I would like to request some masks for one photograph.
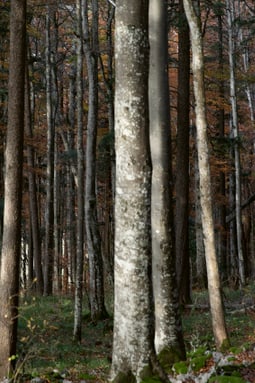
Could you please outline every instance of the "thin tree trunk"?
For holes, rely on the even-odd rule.
[[[221,281],[226,281],[227,277],[227,235],[226,212],[226,185],[225,174],[222,170],[219,175],[219,192],[221,196],[221,200],[219,208],[219,225],[220,229],[218,235],[219,247],[219,265],[221,276]],[[224,72],[223,41],[223,36],[222,13],[222,8],[223,4],[219,4],[216,8],[216,14],[218,21],[218,37],[219,41],[218,58],[218,62],[221,78],[219,81],[219,94],[220,100],[224,100],[225,93],[224,76]],[[225,134],[225,112],[223,106],[219,106],[218,115],[218,119],[219,133],[220,139],[224,140]]]
[[[84,33],[85,37],[84,46],[87,65],[89,86],[89,104],[87,130],[86,151],[86,169],[85,192],[85,220],[86,232],[87,248],[89,260],[89,289],[91,316],[93,321],[103,318],[107,315],[104,302],[104,286],[103,263],[101,248],[101,239],[98,225],[96,187],[96,155],[97,133],[98,105],[98,52],[99,48],[98,37],[98,0],[92,0],[92,18],[91,33],[90,33],[87,13],[88,9],[87,1],[84,1],[84,9],[85,13],[83,21],[84,23]],[[91,38],[91,43],[88,39]]]
[[[51,27],[52,10],[50,5],[48,4],[46,14],[46,90],[47,116],[47,170],[46,193],[46,203],[45,222],[46,230],[44,264],[44,295],[51,295],[53,291],[53,275],[54,253],[54,160],[55,126],[53,106],[53,90],[52,67],[52,60]]]
[[[178,84],[177,125],[177,143],[176,166],[176,182],[175,186],[176,196],[176,212],[175,216],[176,238],[176,263],[177,279],[180,303],[183,304],[191,302],[190,281],[190,268],[189,245],[189,139],[190,123],[189,119],[190,87],[190,48],[189,29],[183,7],[183,1],[179,1],[179,36],[178,43],[179,49]]]
[[[83,46],[82,35],[83,37],[82,19],[81,0],[77,0],[76,3],[77,27],[77,71],[76,75],[77,89],[77,150],[78,174],[77,181],[78,179],[77,196],[77,241],[76,264],[75,289],[74,316],[74,339],[81,341],[82,318],[83,274],[83,265],[84,259],[83,255],[84,249],[84,161],[83,138]]]
[[[200,182],[200,195],[203,231],[208,281],[208,288],[214,336],[217,349],[225,348],[229,344],[225,321],[218,266],[216,254],[214,230],[212,210],[211,187],[209,160],[207,137],[207,129],[205,97],[204,80],[204,67],[202,45],[202,38],[199,26],[199,21],[197,17],[191,0],[184,0],[184,6],[191,33],[192,55],[193,82],[196,104],[196,119],[197,137],[198,159]]]
[[[53,269],[54,269],[53,273],[54,277],[53,282],[53,292],[59,293],[61,289],[60,275],[61,271],[61,256],[60,243],[61,239],[60,232],[61,231],[60,224],[61,220],[60,219],[60,212],[61,196],[60,192],[61,188],[60,183],[60,178],[58,166],[58,156],[57,139],[57,135],[55,132],[54,143],[54,166],[53,189],[53,193],[54,225],[54,262]]]
[[[113,29],[114,21],[115,7],[109,4],[108,5],[107,35],[108,59],[108,78],[107,85],[108,107],[108,115],[109,133],[112,138],[112,145],[110,144],[111,176],[110,188],[111,194],[111,204],[109,208],[109,225],[108,236],[109,248],[108,257],[110,268],[110,275],[113,281],[114,275],[113,268],[114,258],[114,214],[115,192],[115,163],[114,140],[114,83],[113,60],[113,49],[114,51],[113,42]]]
[[[26,70],[26,78],[25,101],[25,134],[28,141],[27,148],[28,181],[29,193],[29,197],[30,215],[32,236],[33,256],[33,260],[35,272],[36,282],[36,290],[38,294],[43,295],[43,281],[42,262],[41,245],[39,225],[38,209],[37,198],[37,192],[35,170],[34,156],[33,143],[33,138],[32,121],[30,99],[30,91],[28,73],[28,67]]]
[[[234,146],[235,177],[235,199],[236,221],[237,249],[238,261],[239,277],[239,281],[241,286],[245,284],[245,280],[244,263],[242,245],[242,234],[241,211],[241,168],[240,164],[239,141],[238,116],[237,108],[236,89],[235,71],[234,44],[233,23],[234,11],[232,1],[226,0],[227,14],[228,25],[229,45],[229,58],[230,80],[230,98],[232,115],[231,122],[231,130]]]
[[[74,149],[74,140],[75,118],[75,106],[76,82],[77,68],[75,65],[70,76],[69,101],[69,123],[70,125],[67,134],[67,149],[69,153],[67,176],[67,189],[68,187],[67,196],[67,261],[66,259],[67,265],[65,265],[66,270],[69,269],[71,283],[74,285],[75,281],[76,271],[76,256],[77,252],[76,241],[76,231],[73,222],[75,222],[75,183],[78,184],[76,173],[76,171],[73,175],[74,162],[72,152]]]

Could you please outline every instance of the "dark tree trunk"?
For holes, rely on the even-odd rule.
[[[32,267],[34,263],[34,268],[36,280],[36,290],[38,294],[43,295],[43,274],[42,270],[41,247],[41,242],[39,224],[36,181],[33,144],[32,116],[31,115],[30,94],[30,90],[28,74],[28,69],[27,67],[26,74],[25,104],[25,133],[28,144],[27,145],[27,155],[28,175],[29,199],[30,215],[32,238],[32,261]]]
[[[5,186],[4,225],[2,251],[0,277],[0,377],[1,381],[11,373],[15,363],[15,358],[10,357],[16,355],[17,330],[18,316],[19,292],[19,277],[21,245],[21,220],[22,186],[23,148],[24,118],[25,60],[26,26],[26,0],[11,0],[10,27],[10,45],[8,99],[8,114],[7,137],[5,157],[5,171],[6,169]]]
[[[98,223],[97,210],[96,181],[96,165],[97,131],[98,109],[98,55],[99,51],[98,32],[98,0],[92,0],[92,15],[91,28],[89,28],[88,14],[88,6],[87,1],[84,9],[87,15],[84,15],[84,33],[85,37],[84,48],[87,65],[89,86],[89,104],[87,130],[86,153],[86,169],[85,192],[85,220],[87,247],[89,262],[89,290],[91,317],[94,321],[103,318],[107,315],[104,300],[104,282],[103,261],[101,249],[101,240]]]

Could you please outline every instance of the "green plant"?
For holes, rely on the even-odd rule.
[[[188,371],[188,365],[189,367],[188,361],[182,361],[174,363],[173,368],[172,368],[175,373],[178,374],[186,374]]]

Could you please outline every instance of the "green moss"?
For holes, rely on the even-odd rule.
[[[144,367],[142,372],[141,372],[140,376],[142,380],[141,383],[162,383],[162,380],[157,375],[153,374],[151,366],[150,367],[149,365]]]
[[[195,358],[191,359],[190,364],[193,371],[198,371],[202,368],[205,367],[207,361],[211,356],[211,354],[206,355],[200,356],[199,356]]]
[[[238,354],[242,352],[242,348],[238,347],[231,347],[230,346],[229,351],[234,354]]]
[[[174,363],[173,368],[174,372],[177,374],[186,374],[188,371],[188,362],[186,361],[182,361]]]
[[[148,366],[144,366],[144,367],[141,373],[140,372],[140,377],[142,380],[143,381],[148,378],[150,378],[155,375],[153,374],[151,365],[146,365]]]
[[[246,383],[246,382],[243,378],[234,376],[213,376],[215,377],[211,377],[208,382],[211,383]]]
[[[207,349],[206,347],[200,347],[195,350],[188,353],[188,355],[191,359],[192,358],[199,356],[203,356],[205,353]]]
[[[181,356],[181,352],[177,349],[179,348],[171,347],[167,347],[163,349],[162,349],[158,355],[157,356],[159,362],[162,367],[167,371],[174,363],[178,362],[182,359]]]
[[[252,349],[253,349],[253,345],[249,342],[246,342],[242,344],[242,351],[246,351]]]
[[[230,343],[228,339],[225,339],[222,343],[220,349],[221,352],[225,352],[225,351],[229,350],[230,346]]]
[[[238,377],[242,377],[241,372],[236,370],[237,371],[233,371],[232,376]]]
[[[227,357],[227,359],[230,363],[231,362],[236,360],[236,357],[234,356],[231,356]]]

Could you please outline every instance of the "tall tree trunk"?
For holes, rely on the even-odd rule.
[[[51,295],[53,291],[53,275],[54,253],[54,161],[55,125],[53,105],[53,90],[52,67],[52,53],[51,34],[52,6],[48,4],[46,14],[46,53],[45,51],[46,59],[46,92],[47,114],[47,169],[46,192],[45,230],[46,234],[45,239],[44,269],[44,295]]]
[[[24,118],[24,89],[25,79],[26,9],[26,0],[11,0],[10,27],[10,46],[9,69],[8,98],[8,113],[7,136],[5,156],[5,190],[4,223],[0,276],[0,379],[2,381],[11,374],[15,364],[17,335],[19,292],[19,277],[21,246],[21,220],[22,186],[23,148]]]
[[[168,39],[167,16],[167,1],[151,0],[149,8],[150,63],[149,80],[150,140],[152,167],[151,221],[152,229],[152,263],[153,289],[155,308],[155,348],[160,361],[164,357],[164,363],[172,363],[176,358],[185,359],[185,349],[183,340],[178,297],[178,291],[176,282],[173,216],[173,209],[171,183],[172,183],[171,160],[169,101],[168,64]]]
[[[219,192],[221,196],[221,202],[219,208],[219,224],[220,228],[218,236],[219,244],[219,264],[221,276],[221,281],[226,281],[227,277],[227,235],[226,212],[226,186],[225,173],[221,170],[219,177]],[[218,36],[219,40],[218,59],[219,70],[221,75],[221,79],[219,81],[219,94],[220,100],[224,100],[225,91],[224,78],[224,68],[223,45],[223,35],[222,14],[222,10],[223,4],[219,3],[216,7],[215,13],[216,13],[218,21]],[[220,139],[224,140],[225,134],[225,114],[224,107],[219,107],[218,114],[218,119],[219,133]]]
[[[228,25],[229,49],[229,58],[230,80],[230,97],[232,117],[230,122],[231,128],[231,133],[234,145],[234,152],[235,174],[235,198],[236,224],[237,246],[238,263],[239,277],[239,281],[241,286],[245,284],[244,260],[243,256],[242,243],[242,234],[241,211],[241,168],[240,164],[239,141],[239,136],[237,106],[236,89],[235,70],[234,35],[233,31],[234,25],[234,11],[232,1],[226,0],[226,4]]]
[[[67,288],[67,280],[69,275],[71,284],[74,285],[75,283],[76,271],[76,257],[77,253],[76,240],[77,239],[76,232],[77,225],[72,225],[75,221],[75,177],[73,174],[72,170],[74,167],[74,162],[72,152],[74,149],[74,142],[75,120],[75,113],[76,101],[75,103],[76,86],[77,66],[75,65],[72,69],[69,80],[69,110],[68,117],[69,125],[67,133],[67,147],[66,149],[69,154],[68,158],[67,169],[67,186],[67,192],[66,215],[67,213],[66,222],[66,244],[67,250],[65,263],[64,267],[66,271],[65,270],[66,290]]]
[[[77,0],[76,3],[77,27],[77,71],[76,75],[77,89],[77,149],[78,174],[77,201],[77,241],[76,264],[75,289],[74,318],[74,338],[79,341],[81,341],[82,317],[82,305],[83,273],[84,251],[84,161],[83,138],[83,38],[81,0]]]
[[[113,53],[114,47],[113,38],[112,34],[113,34],[115,7],[109,4],[108,5],[107,34],[107,39],[108,59],[107,66],[108,78],[107,85],[108,107],[108,115],[109,133],[112,138],[112,142],[110,144],[111,175],[110,191],[111,195],[111,204],[109,208],[109,224],[108,237],[109,247],[108,258],[108,262],[110,266],[110,276],[113,280],[114,275],[113,271],[114,255],[114,212],[115,190],[115,164],[114,141],[114,81],[113,58]]]
[[[176,167],[176,183],[175,187],[176,195],[176,212],[175,216],[176,238],[176,262],[177,280],[179,293],[180,303],[187,303],[191,301],[190,284],[190,269],[189,246],[189,134],[190,126],[189,118],[190,88],[189,84],[190,80],[190,48],[189,29],[183,7],[183,0],[179,2],[179,35],[178,45],[179,49],[178,78],[177,130],[177,144]]]
[[[28,68],[26,68],[26,76],[25,99],[25,134],[28,141],[27,148],[28,181],[29,193],[29,199],[30,215],[32,236],[33,258],[34,267],[36,280],[36,290],[38,294],[43,295],[43,279],[41,249],[41,244],[38,213],[37,194],[36,179],[35,172],[34,151],[32,142],[33,138],[32,120],[30,100],[30,90],[29,81]]]
[[[228,345],[228,338],[224,315],[223,305],[218,267],[216,254],[214,230],[212,210],[211,187],[209,160],[207,137],[207,126],[205,106],[204,71],[204,63],[202,47],[202,38],[199,25],[199,21],[197,17],[191,0],[184,0],[184,6],[191,33],[192,57],[193,80],[196,105],[195,111],[196,115],[197,140],[199,173],[200,181],[200,194],[202,221],[208,281],[208,288],[211,312],[212,320],[212,324],[217,350]]]
[[[98,225],[96,187],[96,155],[97,133],[98,105],[98,53],[99,49],[98,36],[98,0],[92,0],[92,13],[91,30],[90,32],[87,11],[88,13],[88,5],[86,0],[84,0],[84,10],[86,13],[84,16],[84,33],[85,37],[84,46],[87,65],[89,86],[89,104],[87,130],[86,153],[86,169],[85,192],[85,220],[87,247],[89,262],[89,289],[91,316],[93,321],[103,318],[107,315],[104,302],[104,286],[103,263],[101,248],[101,239]]]
[[[54,274],[53,283],[53,291],[57,293],[61,292],[61,283],[60,279],[61,269],[61,244],[60,246],[61,238],[61,221],[60,216],[61,204],[60,189],[61,191],[60,178],[60,172],[58,168],[58,157],[59,159],[57,144],[57,134],[55,134],[54,139],[54,166],[53,189],[53,208],[54,214],[53,212],[54,220],[54,253],[53,276]]]
[[[116,383],[133,382],[139,383],[146,377],[152,375],[152,360],[155,359],[153,321],[153,303],[151,273],[151,168],[149,141],[148,80],[149,60],[148,21],[148,1],[132,0],[125,2],[117,0],[116,5],[115,44],[116,74],[115,107],[115,134],[116,168],[115,223],[115,273],[114,278],[115,286],[113,354],[111,376],[111,381]]]

